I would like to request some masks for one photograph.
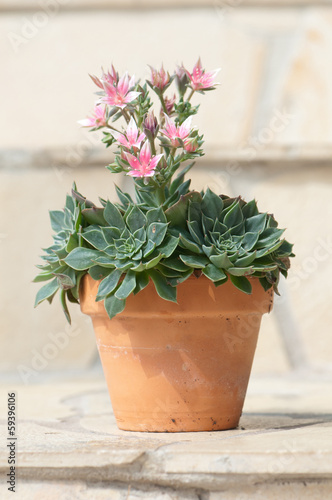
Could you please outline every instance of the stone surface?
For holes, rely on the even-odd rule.
[[[70,381],[66,383],[28,386],[1,385],[1,394],[16,390],[17,402],[18,498],[49,499],[62,497],[62,491],[66,494],[63,498],[84,499],[88,498],[101,500],[105,498],[134,500],[140,498],[167,500],[182,499],[186,500],[249,499],[273,499],[282,496],[288,499],[305,498],[325,498],[332,485],[332,418],[330,400],[332,378],[314,382],[311,372],[296,377],[252,378],[239,428],[231,431],[199,433],[143,433],[120,431],[116,426],[104,381],[92,374],[89,381]],[[2,434],[6,437],[6,397],[2,397],[0,409]],[[0,471],[5,472],[7,465],[7,452],[2,448],[0,452]]]

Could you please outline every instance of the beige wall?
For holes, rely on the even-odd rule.
[[[206,155],[193,172],[194,185],[199,188],[209,185],[218,191],[257,198],[262,210],[273,211],[283,227],[288,227],[288,238],[296,243],[296,258],[280,308],[291,308],[283,316],[289,328],[296,330],[295,348],[306,350],[311,363],[323,369],[331,365],[332,343],[330,332],[331,302],[332,209],[329,203],[332,193],[331,155],[332,149],[332,9],[327,2],[280,2],[258,1],[180,2],[180,9],[170,3],[136,2],[136,10],[120,8],[131,3],[110,2],[76,2],[53,0],[54,12],[46,14],[43,2],[23,1],[1,3],[0,14],[2,78],[0,82],[2,99],[2,120],[0,150],[0,183],[2,208],[0,222],[1,278],[1,332],[3,356],[0,365],[1,372],[17,373],[17,367],[28,369],[26,380],[32,382],[54,369],[74,369],[89,366],[95,358],[93,333],[89,323],[77,309],[73,314],[74,328],[68,330],[59,307],[44,304],[34,311],[33,300],[38,286],[31,283],[40,250],[51,241],[47,210],[61,207],[74,178],[82,192],[90,198],[114,196],[112,175],[102,167],[111,159],[109,151],[100,147],[96,138],[79,128],[75,122],[87,114],[93,104],[93,86],[86,73],[98,74],[101,65],[107,67],[113,62],[121,72],[127,69],[141,78],[147,75],[147,63],[158,66],[162,60],[169,70],[182,61],[190,68],[200,54],[207,69],[221,68],[219,89],[202,98],[201,113],[196,122],[206,137]],[[256,373],[288,370],[289,366],[280,334],[281,320],[272,314],[264,319],[255,368]]]

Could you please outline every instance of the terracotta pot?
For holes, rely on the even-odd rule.
[[[230,281],[217,288],[204,276],[197,278],[193,276],[178,286],[178,305],[159,298],[152,283],[137,295],[129,297],[124,311],[110,321],[102,302],[94,302],[99,282],[86,275],[83,281],[80,295],[82,312],[91,316],[93,323],[100,355],[118,427],[124,430],[161,432],[221,430],[235,428],[239,423],[254,355],[262,314],[271,311],[273,300],[273,291],[265,292],[257,278],[252,278],[253,294],[248,295],[236,289]]]

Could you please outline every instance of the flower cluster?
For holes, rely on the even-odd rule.
[[[106,146],[114,145],[118,147],[114,163],[109,166],[110,171],[117,173],[121,171],[134,178],[143,180],[145,184],[162,189],[168,184],[175,171],[183,162],[204,154],[200,148],[203,142],[196,128],[192,126],[192,115],[197,114],[198,106],[192,106],[190,101],[195,92],[203,93],[214,88],[214,80],[218,70],[205,72],[199,59],[190,73],[182,64],[171,76],[162,66],[159,70],[150,66],[151,75],[143,86],[127,73],[120,77],[113,64],[110,71],[102,71],[101,77],[91,76],[92,80],[99,88],[97,101],[91,117],[78,121],[82,126],[94,129],[103,129]],[[159,120],[153,113],[148,86],[156,93],[160,102]],[[166,94],[175,79],[178,93]],[[120,130],[113,123],[120,119],[124,120],[125,124]]]

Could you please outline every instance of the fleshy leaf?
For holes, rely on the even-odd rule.
[[[136,274],[136,287],[133,293],[136,294],[145,288],[149,283],[149,276],[147,272],[143,271]]]
[[[64,223],[65,215],[63,211],[59,210],[55,210],[49,212],[51,224],[52,229],[57,233],[64,229]]]
[[[158,252],[160,252],[163,258],[169,258],[173,253],[177,247],[178,245],[179,239],[173,236],[169,235],[164,240],[162,244],[158,246]]]
[[[102,226],[106,226],[107,224],[103,214],[104,214],[104,209],[102,208],[93,207],[91,208],[87,208],[82,210],[82,214],[84,218],[88,223],[92,225],[94,224]]]
[[[89,269],[88,273],[95,281],[101,280],[107,276],[112,271],[108,268],[103,267],[96,265],[95,265]]]
[[[165,223],[161,223],[155,222],[157,223],[152,223],[148,228],[147,233],[147,237],[156,244],[156,246],[160,245],[164,238],[166,234],[167,230],[167,226]]]
[[[114,296],[115,295],[111,295],[105,299],[104,304],[105,309],[110,319],[111,319],[115,316],[123,311],[125,307],[126,300],[121,300]]]
[[[254,270],[253,271],[253,267],[242,267],[244,268],[238,267],[231,267],[227,269],[227,272],[233,276],[245,276],[253,274]]]
[[[68,266],[76,270],[84,270],[88,269],[94,265],[95,265],[95,260],[100,256],[100,252],[96,250],[89,249],[81,247],[74,249],[64,260]]]
[[[235,204],[233,208],[229,210],[225,216],[223,223],[230,229],[235,227],[238,225],[243,221],[243,217],[239,202]]]
[[[63,289],[61,289],[60,292],[60,301],[62,308],[62,309],[69,324],[71,324],[71,319],[70,315],[66,301],[66,291]]]
[[[190,255],[180,255],[181,260],[189,267],[196,269],[201,269],[205,267],[209,262],[208,258],[204,256],[196,255],[198,256]]]
[[[102,251],[106,249],[108,246],[108,244],[101,229],[93,229],[95,230],[90,230],[82,233],[82,237],[91,245],[97,249]]]
[[[108,276],[103,279],[99,285],[98,290],[98,292],[96,298],[96,302],[102,300],[113,291],[116,287],[122,274],[122,271],[118,269],[114,269]]]
[[[227,269],[232,266],[232,263],[227,255],[227,254],[225,251],[224,253],[216,255],[212,255],[209,257],[211,262],[217,267],[220,268]]]
[[[136,206],[133,206],[133,207],[127,217],[126,222],[127,225],[131,231],[133,233],[138,230],[144,227],[146,223],[146,218],[142,211]]]
[[[54,295],[54,294],[59,288],[59,286],[57,278],[54,278],[54,279],[42,287],[37,293],[34,307],[35,307],[39,304],[46,299],[47,299]]]
[[[173,205],[165,212],[167,219],[170,223],[170,225],[185,229],[186,225],[188,207],[189,201],[199,201],[202,199],[200,193],[193,191],[181,197],[179,201]]]
[[[223,203],[222,199],[208,188],[205,193],[203,197],[202,204],[202,209],[204,214],[208,217],[214,219],[219,218],[223,209],[224,204]]]
[[[225,273],[220,269],[210,263],[203,269],[202,270],[203,274],[207,277],[212,281],[215,282],[226,279],[227,277]]]
[[[122,216],[120,212],[115,205],[108,201],[107,202],[107,203],[103,214],[106,221],[111,227],[115,227],[121,230],[122,231],[125,227],[125,223]]]
[[[267,215],[266,213],[262,213],[255,216],[248,218],[245,223],[245,229],[246,233],[251,232],[258,233],[263,231],[265,227]]]
[[[161,275],[161,273],[155,270],[151,270],[150,269],[149,274],[155,286],[157,292],[160,297],[164,299],[169,301],[176,302],[176,288],[168,284],[166,279],[165,277]]]
[[[235,287],[247,294],[251,294],[252,292],[252,286],[250,282],[246,277],[242,276],[236,276],[230,275],[230,278]]]
[[[119,299],[126,299],[134,290],[136,286],[136,275],[134,271],[129,270],[126,274],[120,286],[115,293],[115,297]]]

